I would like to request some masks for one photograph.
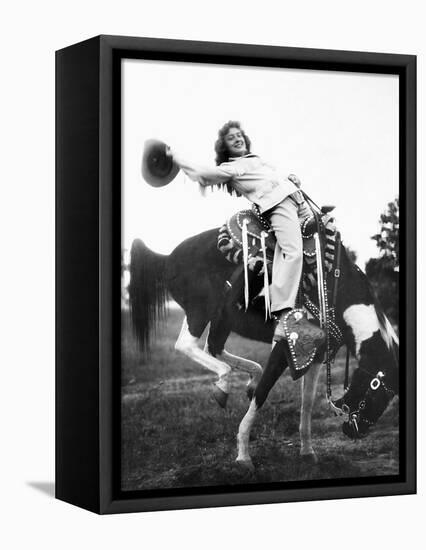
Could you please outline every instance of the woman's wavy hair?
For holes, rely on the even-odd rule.
[[[215,143],[216,158],[215,159],[216,165],[220,165],[221,163],[229,161],[229,151],[225,141],[225,137],[231,128],[236,128],[240,130],[245,140],[247,153],[251,153],[251,140],[243,130],[239,121],[230,120],[221,127],[218,132],[218,137]],[[218,185],[232,195],[242,196],[233,187],[230,182],[225,182]]]

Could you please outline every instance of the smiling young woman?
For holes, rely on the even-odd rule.
[[[238,121],[228,121],[219,131],[215,146],[217,167],[200,166],[184,159],[170,149],[169,154],[177,165],[193,180],[198,182],[201,186],[225,186],[229,192],[245,197],[259,208],[260,213],[268,219],[277,239],[273,264],[273,282],[270,288],[271,310],[278,320],[295,306],[302,270],[303,248],[299,217],[299,210],[303,204],[303,198],[298,189],[300,182],[297,177],[284,175],[251,151],[251,142]],[[274,337],[277,341],[282,338],[282,324],[278,322]]]

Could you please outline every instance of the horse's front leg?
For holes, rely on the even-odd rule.
[[[250,376],[247,384],[247,394],[250,400],[252,398],[263,371],[261,365],[255,362],[232,354],[223,349],[220,353],[215,356],[218,359],[228,364],[232,369],[236,369],[245,372]],[[205,352],[211,354],[208,344],[206,341]]]
[[[301,446],[300,454],[305,457],[309,457],[316,462],[317,458],[314,450],[312,446],[311,431],[311,424],[312,412],[315,399],[317,386],[321,365],[321,363],[314,363],[306,374],[302,377],[302,398],[300,424],[299,428],[300,432]]]
[[[237,356],[233,355],[225,350],[224,349],[219,358],[231,365],[231,367],[245,372],[249,375],[249,378],[246,391],[249,399],[252,399],[255,390],[259,382],[263,372],[261,365],[253,361]]]
[[[253,471],[254,467],[250,456],[249,447],[250,433],[259,409],[265,401],[270,391],[279,377],[287,366],[286,348],[287,344],[285,341],[280,341],[273,349],[267,365],[261,376],[260,380],[256,388],[248,410],[240,424],[237,439],[238,450],[237,463]]]

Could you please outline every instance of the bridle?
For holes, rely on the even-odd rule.
[[[344,393],[341,403],[341,407],[337,406],[332,398],[331,383],[331,365],[334,361],[329,338],[331,327],[336,327],[337,331],[335,338],[338,347],[343,338],[341,331],[335,322],[335,315],[341,270],[341,233],[336,232],[334,265],[332,271],[331,307],[329,307],[328,299],[327,278],[321,278],[321,289],[319,277],[318,282],[318,287],[322,292],[324,304],[323,326],[326,332],[326,339],[325,362],[327,371],[326,382],[326,398],[332,410],[340,416],[346,415],[348,423],[356,438],[360,437],[359,426],[361,422],[369,426],[375,425],[377,421],[366,417],[363,413],[367,406],[368,398],[382,388],[391,399],[396,393],[385,384],[386,375],[381,370],[374,374],[361,367],[357,367],[371,376],[363,397],[358,402],[357,406],[353,409],[344,401],[348,392],[349,376],[349,348],[347,351],[345,372]],[[306,201],[310,203],[313,216],[316,222],[318,234],[324,235],[324,227],[321,216],[321,209],[303,192]],[[324,251],[319,237],[319,255],[323,261]],[[324,261],[318,265],[318,256],[317,258],[318,274]]]
[[[334,411],[340,416],[345,415],[347,416],[347,421],[357,439],[360,437],[359,425],[361,421],[370,427],[376,424],[377,420],[372,420],[361,414],[366,408],[368,397],[375,394],[381,387],[384,390],[387,396],[391,399],[395,396],[395,391],[388,387],[385,382],[386,375],[382,371],[378,371],[375,375],[362,367],[357,367],[362,371],[367,373],[371,378],[362,398],[358,402],[357,406],[353,409],[345,402],[345,398],[347,392],[343,395],[341,406],[337,406],[334,401],[330,403]]]

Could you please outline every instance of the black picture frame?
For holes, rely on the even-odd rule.
[[[408,55],[340,51],[111,36],[99,36],[56,52],[56,498],[98,513],[111,513],[372,496],[416,493],[416,107],[416,56]],[[122,493],[119,482],[120,460],[120,262],[121,102],[121,59],[129,58],[270,67],[277,67],[390,74],[399,75],[401,263],[400,284],[401,321],[400,325],[401,361],[405,368],[401,381],[400,404],[400,475],[352,480],[328,480],[231,488],[218,487]]]

